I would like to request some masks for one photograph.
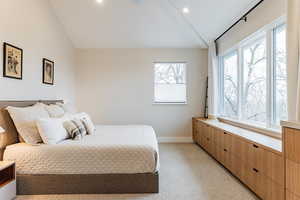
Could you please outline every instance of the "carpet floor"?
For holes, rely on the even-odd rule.
[[[160,171],[160,194],[145,194],[123,195],[54,195],[32,196],[18,196],[16,200],[257,200],[259,199],[225,169],[209,156],[200,148],[194,144],[162,144],[159,146],[160,150],[160,162],[161,166]]]

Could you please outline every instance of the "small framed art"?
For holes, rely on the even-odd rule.
[[[4,43],[3,54],[3,76],[8,78],[21,79],[22,79],[23,61],[23,51],[22,49],[7,43]]]
[[[43,83],[45,84],[54,85],[54,62],[49,60],[45,58],[43,60]]]

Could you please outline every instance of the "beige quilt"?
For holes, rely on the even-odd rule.
[[[85,136],[82,140],[77,141],[71,140],[67,140],[55,145],[48,145],[44,144],[38,145],[31,145],[23,143],[14,144],[7,147],[4,153],[4,160],[11,160],[16,162],[17,174],[116,174],[154,173],[158,171],[159,165],[158,145],[155,133],[152,127],[148,126],[140,126],[97,126],[96,132],[92,135]]]

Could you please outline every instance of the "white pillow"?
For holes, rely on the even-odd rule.
[[[62,124],[69,119],[66,117],[63,118],[44,118],[37,120],[37,125],[40,135],[42,139],[45,144],[56,144],[64,140],[69,138],[68,132],[66,130]]]
[[[70,103],[56,103],[56,105],[60,106],[65,112],[66,113],[73,114],[77,113],[77,108],[76,110],[75,106]]]
[[[60,106],[55,104],[51,104],[49,105],[44,105],[45,108],[48,112],[50,116],[50,117],[55,118],[59,118],[64,116],[65,112],[65,110]]]
[[[42,105],[38,104],[35,104],[35,105],[27,107],[12,107],[10,106],[6,108],[10,115],[14,123],[19,134],[24,141],[29,144],[35,144],[40,143],[42,142],[42,138],[41,138],[36,125],[36,120],[40,118],[49,118],[49,115]]]
[[[88,136],[89,135],[92,135],[96,130],[96,128],[90,117],[87,113],[80,113],[73,115],[73,119],[74,118],[80,119],[83,123],[87,131]]]

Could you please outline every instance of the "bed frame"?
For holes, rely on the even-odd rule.
[[[141,174],[58,174],[24,175],[17,174],[16,178],[17,184],[17,194],[22,195],[60,194],[118,194],[141,193],[159,193],[159,173],[143,173]],[[4,109],[8,106],[23,107],[30,106],[38,102],[49,104],[60,102],[64,102],[61,100],[49,100],[45,101],[39,100],[41,101],[0,101],[0,126],[4,128],[6,132],[0,135],[0,160],[3,160],[3,153],[7,145],[14,144],[19,142],[18,133],[11,118],[10,119],[9,113]]]

